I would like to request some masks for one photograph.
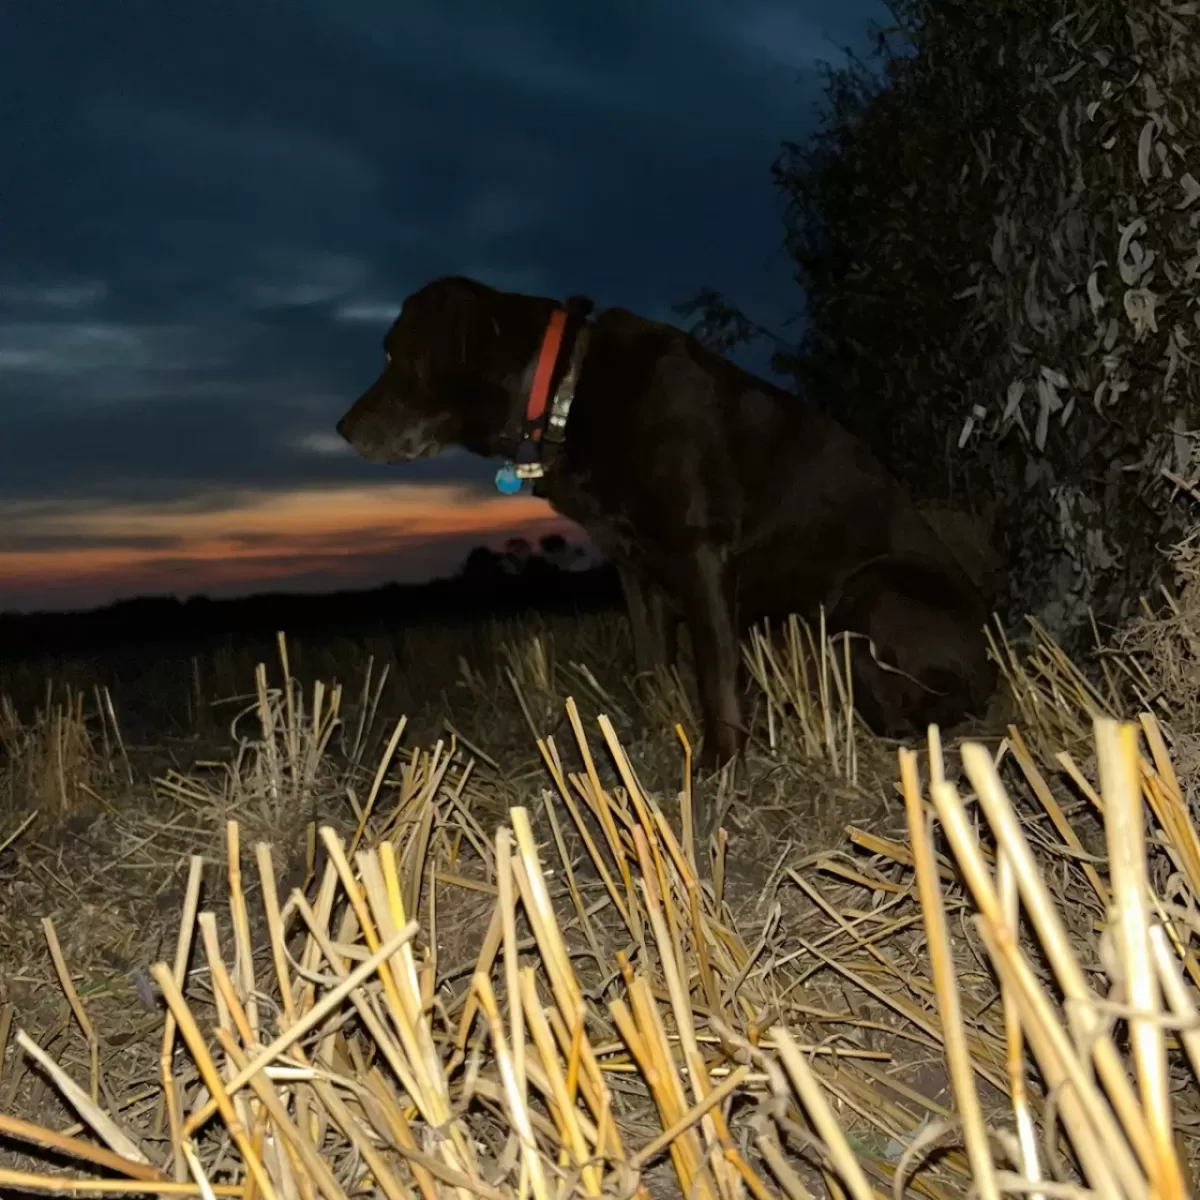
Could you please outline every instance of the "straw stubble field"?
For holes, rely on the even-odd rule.
[[[667,1195],[709,1196],[1030,1195],[1189,1195],[1199,1140],[1196,918],[1200,844],[1189,803],[1195,780],[1171,764],[1196,759],[1193,727],[1180,717],[1177,649],[1192,635],[1186,610],[1130,632],[1085,672],[1036,629],[1020,652],[996,635],[1011,717],[956,747],[883,745],[856,724],[842,684],[842,650],[798,623],[747,645],[755,704],[753,749],[736,775],[693,782],[687,679],[625,680],[625,628],[616,618],[523,623],[470,635],[423,630],[368,645],[288,643],[120,663],[41,664],[8,672],[0,726],[0,1191],[249,1197]]]

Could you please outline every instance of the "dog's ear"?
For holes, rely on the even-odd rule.
[[[594,308],[594,303],[590,297],[578,295],[569,296],[565,305],[567,312],[576,319],[582,321],[590,315]]]

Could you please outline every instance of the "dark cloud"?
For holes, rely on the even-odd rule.
[[[397,471],[362,463],[315,413],[329,397],[310,397],[305,405],[287,387],[238,385],[233,394],[180,398],[170,396],[139,402],[115,403],[99,406],[45,405],[7,417],[0,452],[0,503],[35,499],[64,502],[99,498],[116,503],[161,504],[185,498],[208,510],[226,508],[249,493],[375,481],[394,485]],[[491,468],[460,453],[414,463],[403,475],[404,480],[425,483],[462,481],[486,487]]]
[[[781,141],[810,129],[818,60],[861,38],[879,1],[749,0],[741,8],[710,0],[610,0],[605,5],[368,0],[211,0],[189,7],[144,0],[66,6],[11,0],[0,15],[0,110],[7,114],[0,168],[0,502],[225,502],[248,491],[396,479],[330,447],[333,423],[378,370],[381,335],[406,293],[434,274],[459,270],[500,285],[560,294],[578,291],[670,320],[673,303],[710,284],[778,328],[797,308],[768,169]],[[412,479],[486,484],[492,468],[460,457],[410,467]]]

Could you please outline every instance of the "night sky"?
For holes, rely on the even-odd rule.
[[[334,423],[381,368],[381,338],[407,292],[442,273],[466,273],[497,286],[562,297],[576,291],[662,319],[700,286],[715,286],[754,317],[782,331],[803,303],[782,248],[781,204],[769,171],[781,141],[810,133],[821,88],[816,63],[865,46],[868,19],[884,17],[876,0],[662,0],[595,3],[350,0],[4,0],[0,19],[0,609],[81,607],[140,593],[232,595],[266,589],[330,589],[451,573],[474,544],[568,528],[537,500],[501,498],[490,483],[495,465],[455,454],[397,469],[362,464],[334,433]]]

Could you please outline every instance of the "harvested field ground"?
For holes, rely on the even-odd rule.
[[[1172,727],[1172,710],[1154,674],[1168,632],[1075,667],[1038,630],[1020,654],[1001,643],[1007,697],[964,755],[935,741],[905,758],[855,725],[839,691],[839,653],[798,625],[750,645],[755,746],[738,773],[692,784],[687,753],[697,734],[686,678],[631,681],[625,622],[600,617],[519,622],[459,633],[423,628],[370,642],[245,644],[0,669],[0,1188],[97,1192],[308,1197],[443,1195],[885,1195],[898,1183],[928,1198],[1003,1191],[1134,1196],[1189,1194],[1200,1145],[1197,919],[1200,861],[1191,775],[1170,764],[1196,761],[1193,730]]]

